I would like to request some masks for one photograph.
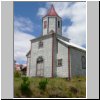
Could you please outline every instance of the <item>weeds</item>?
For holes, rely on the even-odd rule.
[[[21,72],[17,71],[14,72],[14,77],[21,77]]]
[[[39,83],[39,89],[43,91],[45,90],[48,83],[48,80],[46,78],[45,80],[41,80]]]
[[[62,98],[85,98],[86,96],[86,81],[85,77],[75,77],[71,79],[71,81],[65,79],[59,78],[33,78],[21,77],[19,78],[15,78],[14,87],[14,97],[27,97],[31,98],[29,97],[36,98],[59,98],[57,97]]]
[[[30,97],[32,93],[31,94],[30,86],[30,82],[28,78],[29,77],[22,77],[23,82],[21,84],[21,88],[20,86],[21,92],[22,94],[28,96],[26,97]]]

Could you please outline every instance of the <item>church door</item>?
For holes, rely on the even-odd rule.
[[[36,65],[37,69],[36,74],[38,77],[43,77],[44,75],[44,61],[42,57],[39,57],[37,60],[37,67]]]

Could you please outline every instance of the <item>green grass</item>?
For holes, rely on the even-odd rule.
[[[85,98],[86,96],[86,81],[85,77],[75,77],[70,80],[70,81],[64,78],[29,78],[30,84],[29,89],[30,87],[31,92],[31,96],[30,94],[29,98]],[[21,83],[23,82],[21,77],[15,77],[14,80],[14,97],[22,98],[23,97],[27,98],[28,96],[24,94],[24,96],[21,92],[20,86],[21,88]],[[41,91],[41,88],[39,88],[39,83],[44,80],[48,79],[46,80],[48,80],[46,87],[46,89]]]

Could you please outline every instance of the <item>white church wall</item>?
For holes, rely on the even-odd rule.
[[[30,61],[30,57],[28,57],[27,60],[27,76],[30,76],[29,73]]]
[[[56,31],[56,18],[54,17],[49,17],[49,33],[52,29],[55,33]]]
[[[71,64],[71,76],[86,76],[86,69],[82,69],[82,61],[81,57],[84,56],[86,57],[86,55],[85,51],[79,50],[71,47],[70,50],[70,56],[71,60],[70,58]]]
[[[58,48],[57,59],[62,59],[62,66],[61,67],[57,67],[57,76],[60,77],[68,77],[68,50],[67,46],[63,45],[62,43],[58,42]]]
[[[48,39],[41,40],[43,41],[43,47],[42,48],[38,48],[38,45],[39,41],[32,43],[31,59],[31,63],[30,72],[31,76],[36,76],[36,62],[38,57],[41,56],[43,57],[44,61],[44,77],[53,77],[51,76],[52,74],[52,38],[48,38]]]
[[[44,50],[44,55],[43,53],[44,57],[44,64],[45,62],[44,66],[45,64],[44,68],[45,66],[44,71],[45,72],[44,75],[46,77],[52,77],[52,38],[51,38],[44,40],[44,47],[45,45]]]

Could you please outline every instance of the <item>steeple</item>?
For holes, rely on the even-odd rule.
[[[54,6],[52,4],[51,7],[48,11],[46,15],[43,17],[50,16],[58,16],[59,17],[56,11],[55,10]]]
[[[62,21],[61,17],[59,17],[53,5],[51,5],[51,6],[47,13],[43,18],[43,35],[45,35],[49,34],[51,30],[55,32],[54,33],[62,35]]]

